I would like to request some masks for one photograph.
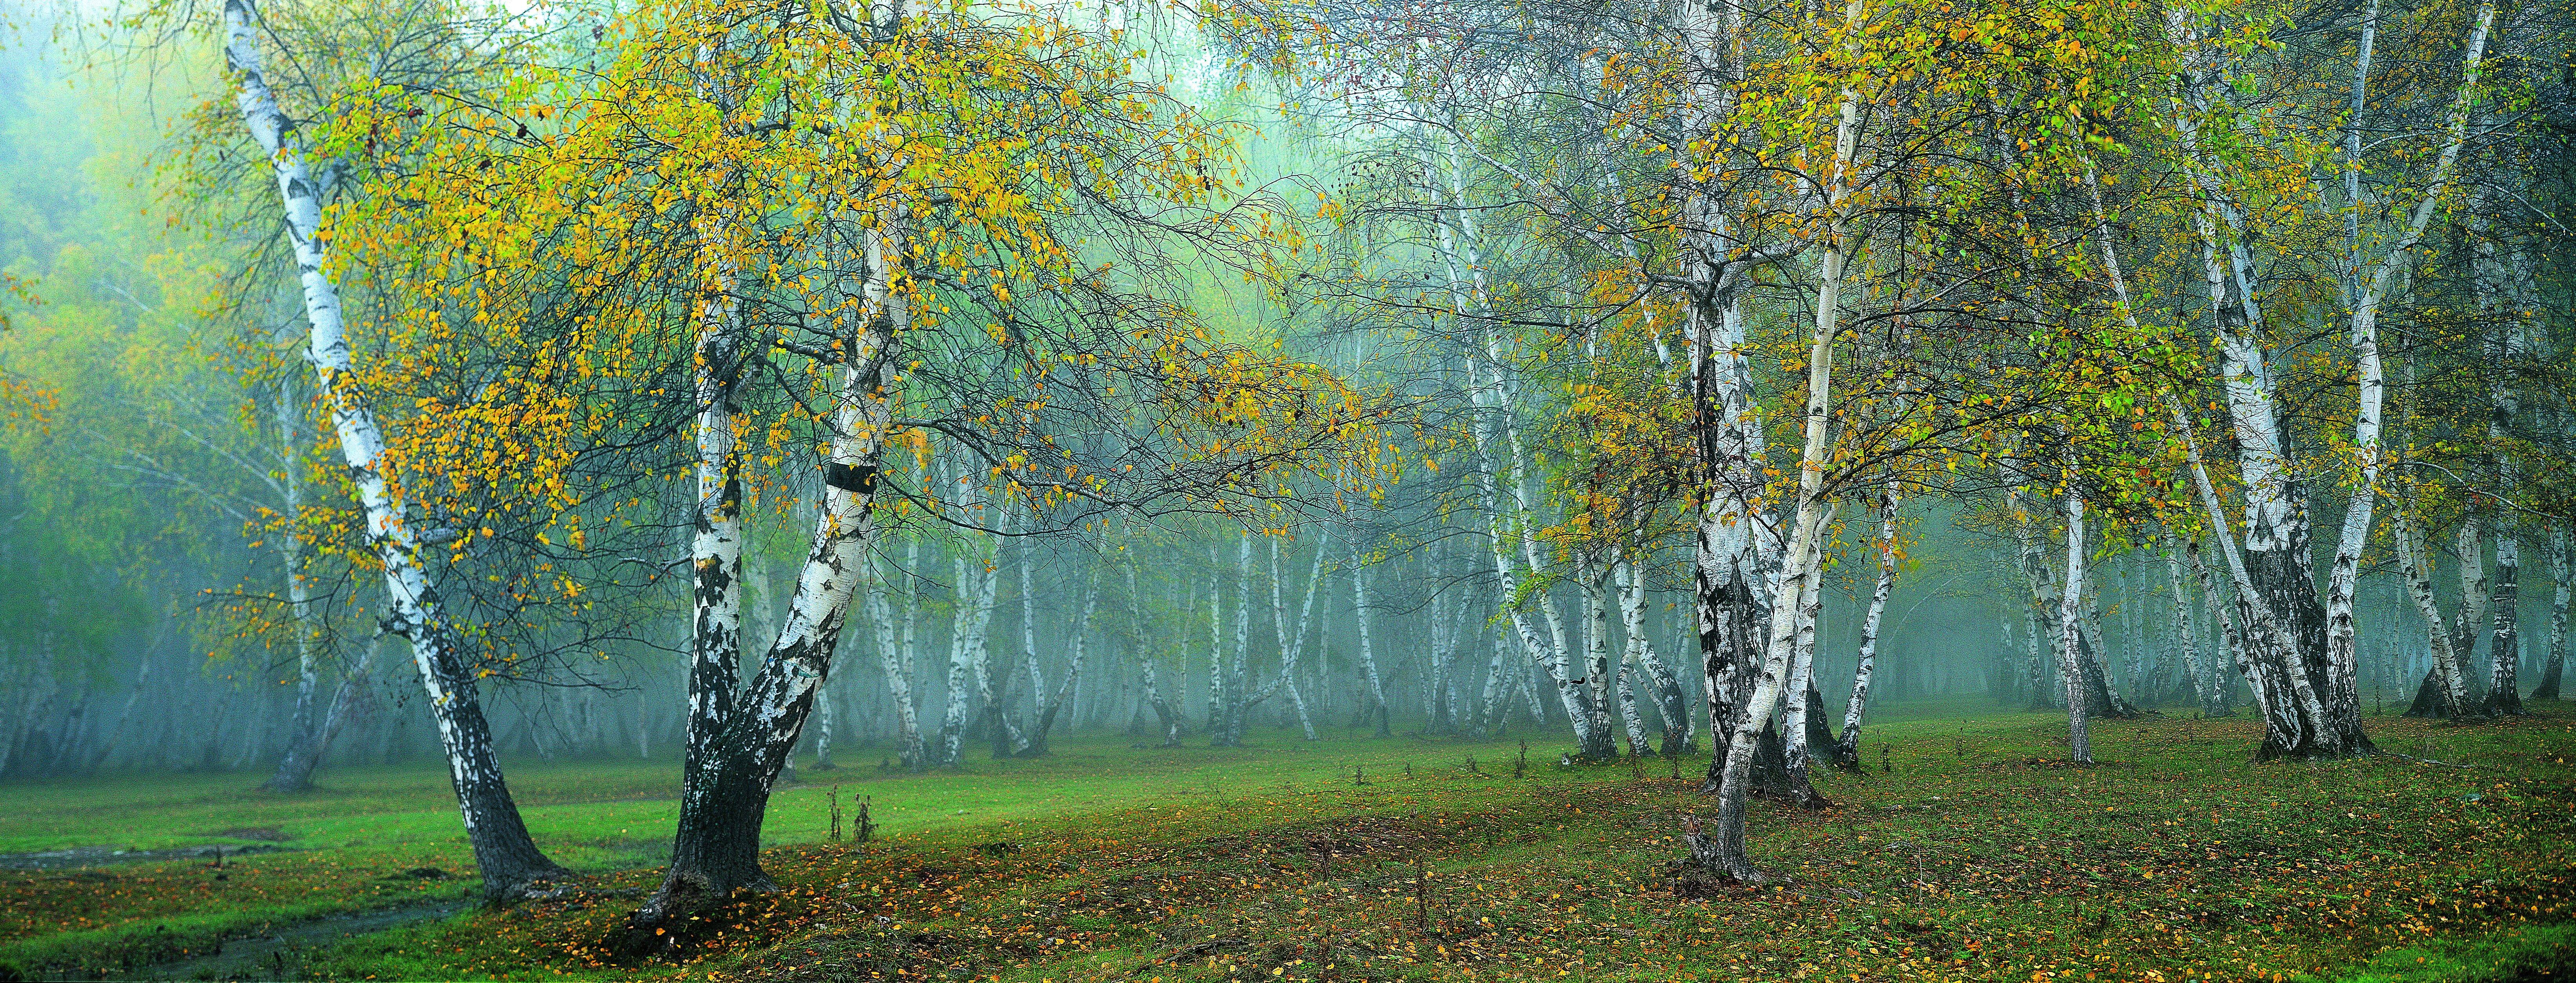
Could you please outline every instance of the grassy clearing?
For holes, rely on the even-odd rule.
[[[579,897],[368,934],[306,960],[307,974],[394,979],[661,977],[766,979],[997,978],[1002,980],[1783,979],[2487,979],[2465,974],[2507,957],[2547,968],[2565,951],[2576,892],[2576,722],[2560,715],[2471,728],[2375,719],[2372,733],[2394,756],[2334,764],[2247,765],[2252,722],[2167,719],[2096,725],[2101,768],[2062,766],[2063,719],[2017,714],[1948,718],[1892,713],[1872,730],[1871,774],[1826,776],[1830,812],[1756,811],[1755,850],[1793,883],[1697,898],[1676,896],[1668,872],[1679,814],[1709,807],[1665,762],[1559,770],[1552,742],[1514,779],[1511,746],[1408,739],[1303,742],[1275,733],[1251,750],[1140,750],[1107,740],[1064,742],[1051,760],[974,763],[966,774],[884,777],[873,768],[807,775],[770,812],[768,865],[784,886],[684,933],[685,962],[620,966],[595,944],[655,881],[650,861],[674,818],[667,767],[523,764],[512,775],[540,843],[597,875]],[[335,791],[305,802],[185,780],[15,789],[29,815],[0,818],[7,842],[176,844],[229,829],[274,826],[302,851],[240,861],[273,913],[301,904],[376,907],[472,889],[470,882],[384,880],[400,864],[471,870],[441,774],[332,775]],[[20,876],[0,883],[0,959],[77,963],[98,936],[250,907],[249,882],[220,897],[179,892],[200,864]],[[821,843],[833,781],[844,796],[871,796],[884,838],[863,847]],[[100,824],[76,836],[84,809]]]
[[[2341,977],[2341,983],[2501,983],[2576,978],[2576,926],[2558,924],[2521,926],[2471,938],[2442,940],[2425,945],[2382,952],[2361,970]]]

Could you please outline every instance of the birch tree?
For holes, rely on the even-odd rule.
[[[318,172],[296,123],[285,113],[269,80],[260,6],[255,0],[226,0],[222,8],[223,50],[240,123],[268,160],[301,290],[307,333],[306,360],[313,366],[331,430],[365,520],[366,539],[384,578],[390,629],[408,643],[449,759],[450,773],[488,899],[504,900],[570,874],[537,849],[519,816],[491,745],[472,659],[461,651],[458,631],[445,617],[422,555],[428,544],[379,464],[384,438],[365,395],[348,384],[353,355],[344,327],[340,289],[332,274],[323,217],[328,169]]]

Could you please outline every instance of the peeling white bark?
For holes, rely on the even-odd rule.
[[[2093,764],[2089,740],[2089,709],[2083,668],[2079,663],[2081,619],[2085,562],[2083,518],[2083,499],[2074,479],[2071,450],[2068,455],[2070,464],[2065,473],[2064,511],[2067,545],[2064,583],[2060,595],[2058,619],[2059,651],[2070,726],[2070,751],[2075,762]]]
[[[1882,617],[1890,597],[1899,566],[1896,535],[1899,494],[1896,483],[1891,481],[1882,491],[1877,551],[1878,572],[1873,594],[1861,625],[1857,661],[1851,693],[1847,703],[1840,743],[1834,759],[1843,765],[1857,765],[1859,736],[1873,677]]]
[[[2433,592],[2430,560],[2411,514],[2401,507],[2393,518],[2395,547],[2408,594],[2427,628],[2429,646],[2433,654],[2436,677],[2442,688],[2443,716],[2456,716],[2469,705],[2460,659],[2452,644],[2452,637]]]
[[[444,620],[429,575],[420,559],[421,542],[380,462],[384,444],[378,420],[348,378],[353,366],[337,286],[329,276],[322,228],[321,189],[301,143],[268,82],[259,41],[259,16],[255,0],[224,0],[224,56],[234,80],[236,108],[242,124],[268,158],[297,269],[307,328],[306,357],[314,368],[348,477],[366,521],[364,533],[382,568],[389,612],[388,628],[408,641],[447,754],[463,818],[491,897],[508,897],[531,879],[563,874],[528,838],[491,748],[469,664]]]

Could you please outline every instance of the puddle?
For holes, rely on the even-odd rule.
[[[222,844],[154,850],[132,850],[103,846],[26,853],[0,854],[0,870],[41,871],[112,865],[183,860],[203,860],[211,862],[219,855],[226,859],[285,851],[289,848],[268,844]]]
[[[451,899],[441,902],[334,916],[246,931],[222,942],[213,952],[88,977],[101,980],[277,980],[299,978],[303,957],[351,938],[415,923],[440,919],[465,909],[466,902]]]

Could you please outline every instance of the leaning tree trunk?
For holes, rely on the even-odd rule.
[[[410,645],[451,766],[451,777],[488,900],[517,898],[537,882],[567,877],[570,873],[543,855],[529,838],[492,749],[477,690],[477,675],[446,621],[427,571],[419,560],[421,544],[379,464],[383,437],[373,413],[347,381],[353,358],[343,329],[338,288],[327,273],[320,193],[299,138],[268,85],[259,44],[261,19],[254,0],[224,0],[225,60],[233,76],[241,121],[267,156],[279,189],[289,243],[297,264],[308,331],[307,359],[314,366],[353,490],[366,520],[366,535],[383,570],[391,625]]]
[[[2206,490],[2216,532],[2224,538],[2258,660],[2287,679],[2294,715],[2271,715],[2259,757],[2363,756],[2375,750],[2361,729],[2352,607],[2359,553],[2366,542],[2375,500],[2383,391],[2375,331],[2377,306],[2412,258],[2413,249],[2443,198],[2461,148],[2481,77],[2483,52],[2496,8],[2491,1],[2480,6],[2465,44],[2463,77],[2451,103],[2445,144],[2404,234],[2385,252],[2364,289],[2358,290],[2349,319],[2360,379],[2353,443],[2362,467],[2347,509],[2323,601],[2314,586],[2303,492],[2289,460],[2279,420],[2279,401],[2266,359],[2250,237],[2231,196],[2219,192],[2217,159],[2201,146],[2198,132],[2227,88],[2217,49],[2199,39],[2192,15],[2179,7],[2168,9],[2168,31],[2185,50],[2185,80],[2175,114],[2187,171],[2203,193],[2198,225],[2225,371],[2226,392],[2238,440],[2240,471],[2245,490],[2245,549],[2236,552],[2231,528]],[[2365,42],[2355,79],[2353,133],[2348,136],[2347,182],[2358,188],[2360,109],[2366,108],[2369,47]],[[2360,244],[2355,230],[2350,268],[2359,287]],[[2375,28],[2376,6],[2364,30]]]
[[[2143,715],[2138,708],[2120,695],[2107,670],[2107,637],[2101,627],[2095,597],[2085,597],[2080,608],[2079,638],[2082,642],[2076,653],[2083,675],[2082,681],[2089,697],[2088,706],[2093,716],[2132,720]]]
[[[2027,602],[2023,607],[2027,656],[2028,709],[2035,711],[2054,709],[2062,702],[2062,691],[2053,695],[2049,687],[2052,663],[2062,660],[2058,653],[2062,640],[2059,634],[2046,626],[2057,602],[2056,578],[2028,518],[2018,518],[2014,522],[2020,569],[2027,592]],[[2020,492],[2016,489],[2007,492],[2008,505],[2016,501]],[[2007,508],[2015,514],[2023,514],[2019,508]]]
[[[1612,572],[1621,592],[1621,607],[1625,639],[1625,662],[1645,672],[1653,701],[1663,725],[1659,753],[1668,757],[1689,753],[1691,740],[1690,713],[1687,695],[1680,681],[1655,653],[1647,635],[1646,622],[1647,596],[1644,574],[1623,556]]]
[[[1470,431],[1484,464],[1476,478],[1488,507],[1488,538],[1506,619],[1524,648],[1553,687],[1577,739],[1578,757],[1603,762],[1617,758],[1615,738],[1609,730],[1607,713],[1592,699],[1586,678],[1575,669],[1555,600],[1542,588],[1522,598],[1523,570],[1532,579],[1544,576],[1527,498],[1523,447],[1509,414],[1513,401],[1508,391],[1499,340],[1486,332],[1486,368],[1472,389],[1477,407],[1496,417],[1502,440],[1489,436],[1484,421],[1472,421]],[[1547,631],[1543,638],[1531,620],[1530,607],[1535,607]],[[1522,559],[1513,560],[1510,547],[1516,540],[1522,547]],[[1471,372],[1478,360],[1470,358]]]
[[[2447,670],[2438,658],[2425,672],[2406,717],[2450,718],[2473,715],[2484,701],[2475,686],[2481,679],[2469,666],[2475,657],[2479,626],[2487,617],[2486,607],[2491,597],[2486,588],[2485,562],[2478,518],[2473,514],[2466,516],[2456,532],[2453,554],[2457,561],[2462,590],[2458,610],[2446,629],[2440,616],[2426,619],[2430,630],[2444,632],[2446,648],[2454,660]],[[2423,550],[2419,541],[2416,563],[2429,579],[2432,569],[2430,553]]]
[[[1148,657],[1141,660],[1145,701],[1156,714],[1162,735],[1161,746],[1167,748],[1181,746],[1182,716],[1162,693],[1159,684],[1157,671],[1152,659]]]
[[[1794,649],[1798,608],[1818,586],[1821,555],[1819,530],[1831,508],[1817,496],[1802,496],[1798,525],[1786,553],[1787,571],[1771,605],[1763,658],[1752,679],[1748,716],[1737,723],[1724,751],[1718,786],[1718,826],[1711,857],[1724,875],[1749,884],[1769,881],[1769,875],[1753,864],[1744,847],[1744,830],[1759,755],[1773,732],[1769,724],[1786,687]]]
[[[1295,681],[1323,582],[1327,540],[1318,542],[1307,586],[1296,623],[1292,629],[1286,618],[1278,543],[1274,538],[1270,546],[1271,606],[1274,636],[1279,642],[1281,661],[1278,673],[1250,697],[1254,706],[1265,701],[1284,688],[1306,741],[1318,739],[1302,695]]]
[[[2418,534],[2411,514],[2401,507],[2393,520],[2395,547],[2407,593],[2427,627],[2434,663],[2405,716],[2413,717],[2447,718],[2457,716],[2467,704],[2461,662],[2431,586],[2429,557]]]
[[[976,538],[978,549],[974,555],[961,555],[953,561],[956,608],[952,617],[949,664],[946,679],[946,699],[940,731],[932,752],[932,764],[939,767],[959,767],[962,763],[962,747],[970,707],[981,693],[989,700],[989,676],[985,665],[989,649],[987,640],[998,587],[995,559],[999,538],[987,535]],[[959,490],[961,506],[971,508],[979,501],[971,480]]]
[[[1849,769],[1859,768],[1859,742],[1864,713],[1872,682],[1882,616],[1890,596],[1899,565],[1896,544],[1896,517],[1899,498],[1895,483],[1891,480],[1882,493],[1878,552],[1878,575],[1872,596],[1861,625],[1857,660],[1851,694],[1847,703],[1841,737],[1834,746],[1831,758],[1835,765]]]
[[[2294,671],[2296,644],[2257,589],[2216,492],[2188,418],[2179,401],[2168,395],[2163,401],[2184,443],[2187,463],[2213,541],[2219,545],[2234,591],[2235,617],[2220,616],[2224,635],[2265,723],[2266,736],[2256,755],[2261,758],[2277,757],[2305,743],[2309,722],[2322,719],[2323,711],[2303,673]],[[2194,550],[2190,558],[2204,581],[2204,592],[2215,603],[2220,595],[2215,581]]]
[[[1351,580],[1354,592],[1356,637],[1368,704],[1363,713],[1374,716],[1376,723],[1375,737],[1391,737],[1388,709],[1382,677],[1377,664],[1372,636],[1373,606],[1366,580],[1367,570],[1354,542],[1352,549]]]

